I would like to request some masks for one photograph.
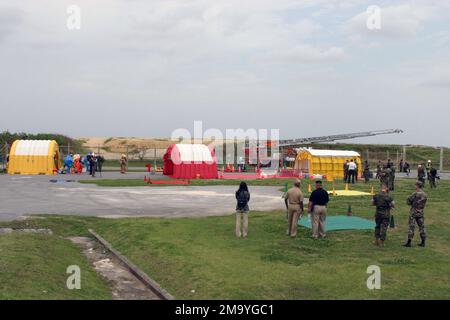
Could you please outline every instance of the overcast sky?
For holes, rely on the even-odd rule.
[[[0,7],[0,131],[55,132],[76,136],[136,136],[145,137],[168,136],[177,128],[193,129],[193,120],[203,120],[205,128],[278,128],[283,139],[391,128],[405,129],[405,134],[357,140],[361,142],[450,145],[450,1],[311,0],[307,1],[279,0],[73,0],[2,0]],[[77,4],[81,10],[81,30],[68,30],[67,25],[67,6]],[[367,28],[367,7],[374,4],[381,8],[380,30]]]

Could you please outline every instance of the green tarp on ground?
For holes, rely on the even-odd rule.
[[[373,221],[354,216],[327,216],[326,221],[326,231],[341,230],[359,230],[374,229],[375,225]],[[311,228],[311,221],[308,216],[304,216],[299,222],[299,225],[309,228]]]

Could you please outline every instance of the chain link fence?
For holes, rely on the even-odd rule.
[[[154,167],[163,167],[163,157],[166,151],[166,148],[146,147],[137,147],[133,145],[122,144],[119,148],[112,150],[107,146],[103,145],[98,145],[94,147],[85,147],[81,150],[73,148],[69,145],[60,146],[60,150],[61,158],[64,159],[69,154],[79,154],[84,156],[92,152],[103,157],[105,159],[104,168],[107,169],[119,168],[120,166],[119,160],[123,154],[128,158],[128,167],[136,169],[146,170],[146,165],[150,164]]]
[[[360,153],[364,161],[368,160],[370,167],[375,169],[380,161],[383,165],[390,159],[396,166],[397,170],[400,170],[401,163],[404,165],[408,163],[410,170],[416,170],[419,164],[425,164],[430,160],[435,168],[441,171],[450,171],[450,150],[449,148],[417,147],[399,146],[397,150],[393,150],[390,148],[385,151],[372,151],[368,149]]]
[[[354,144],[354,149],[360,153],[363,161],[368,160],[371,170],[375,172],[378,162],[385,164],[390,159],[395,165],[399,172],[400,162],[408,163],[411,170],[416,170],[419,164],[424,164],[430,159],[434,167],[441,171],[450,171],[450,148],[440,148],[421,146],[388,146],[358,147]],[[126,155],[129,162],[128,165],[131,168],[146,170],[145,165],[150,164],[154,167],[163,167],[163,157],[167,149],[160,146],[141,146],[123,143],[112,149],[107,145],[100,145],[85,147],[66,145],[60,145],[60,152],[62,161],[67,154],[78,154],[84,156],[91,152],[101,155],[105,158],[105,168],[111,167],[111,169],[119,167],[119,160],[122,154]],[[8,154],[8,146],[4,145],[0,147],[0,170],[5,170]]]

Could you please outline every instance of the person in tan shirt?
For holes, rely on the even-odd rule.
[[[293,187],[287,191],[285,196],[287,200],[288,208],[288,225],[287,234],[293,238],[297,237],[297,226],[299,220],[303,214],[303,203],[304,197],[302,192],[300,188],[301,184],[300,180],[296,180]]]

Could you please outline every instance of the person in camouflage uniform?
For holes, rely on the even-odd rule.
[[[391,169],[386,166],[384,166],[381,172],[380,180],[380,184],[383,185],[387,186],[389,189],[391,173]]]
[[[395,166],[392,165],[389,169],[391,170],[389,180],[389,186],[388,186],[390,191],[394,191],[395,181]]]
[[[421,164],[419,164],[418,167],[418,181],[422,182],[422,184],[425,184],[425,170],[423,165]]]
[[[426,236],[424,222],[424,209],[427,201],[427,197],[426,193],[422,189],[424,184],[420,181],[416,181],[416,191],[412,195],[407,198],[407,204],[411,206],[408,223],[409,227],[408,234],[408,239],[404,246],[407,247],[411,247],[411,242],[414,236],[415,225],[417,222],[421,239],[420,247],[425,247]]]
[[[438,175],[437,170],[433,167],[431,167],[428,176],[429,184],[431,189],[438,187],[436,185],[436,179],[439,178]]]
[[[376,179],[380,179],[381,178],[382,166],[381,160],[380,160],[377,165],[376,178]]]
[[[390,213],[391,209],[395,207],[395,203],[393,199],[389,194],[388,187],[385,185],[381,185],[381,192],[373,196],[372,205],[376,206],[375,221],[376,224],[375,229],[375,245],[383,247],[386,239],[387,233],[389,226],[391,215]]]

